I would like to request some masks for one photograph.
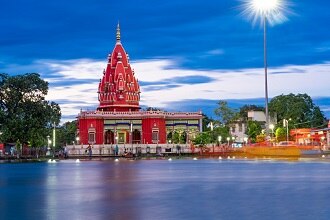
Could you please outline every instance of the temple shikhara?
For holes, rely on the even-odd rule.
[[[98,88],[98,93],[99,105],[95,111],[81,111],[78,116],[78,129],[77,134],[81,144],[96,144],[100,145],[109,144],[164,144],[173,142],[173,137],[179,135],[184,143],[189,143],[202,129],[202,112],[180,112],[152,111],[142,111],[139,104],[141,92],[137,77],[129,61],[129,57],[124,48],[121,42],[120,28],[118,23],[116,34],[116,43],[112,52],[108,57],[108,61],[101,77]]]

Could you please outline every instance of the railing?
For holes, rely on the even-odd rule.
[[[187,144],[132,144],[118,144],[118,157],[127,154],[125,153],[142,154],[169,155],[174,154],[219,154],[229,152],[231,152],[236,149],[226,145],[209,145],[202,148],[195,146]],[[92,145],[92,156],[116,156],[116,144],[109,145],[103,144],[105,145]],[[67,147],[69,155],[76,156],[81,156],[86,155],[87,157],[89,153],[87,149],[88,145],[71,145]]]
[[[118,155],[123,155],[130,152],[134,154],[149,154],[147,153],[154,154],[175,154],[179,153],[188,154],[193,153],[191,146],[187,144],[183,145],[171,144],[132,144],[118,144]],[[103,144],[105,145],[92,145],[92,155],[95,156],[99,155],[102,156],[114,156],[116,151],[116,145],[112,144],[113,145],[109,145]],[[68,151],[69,155],[88,155],[87,149],[88,145],[69,145],[71,146],[66,146]]]
[[[107,111],[84,111],[86,112],[82,112],[77,116],[81,117],[88,116],[117,116],[115,117],[122,116],[141,116],[139,117],[146,116],[183,116],[181,117],[190,116],[194,116],[199,115],[197,116],[202,116],[202,112],[174,112],[154,111],[129,111],[125,112]]]

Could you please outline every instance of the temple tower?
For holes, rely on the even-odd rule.
[[[98,106],[97,110],[102,111],[118,111],[122,112],[127,111],[137,111],[141,108],[139,107],[140,95],[140,89],[137,78],[135,78],[134,71],[131,67],[129,61],[129,56],[125,51],[121,43],[120,27],[118,22],[116,34],[116,43],[112,53],[108,55],[108,62],[106,68],[103,72],[103,76],[100,80],[98,91],[99,106]]]

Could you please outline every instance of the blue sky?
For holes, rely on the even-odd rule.
[[[13,75],[31,72],[37,72],[50,83],[50,90],[47,98],[60,104],[62,109],[63,120],[73,120],[80,109],[94,110],[97,105],[97,85],[107,61],[107,56],[114,48],[116,24],[120,21],[122,41],[141,86],[141,105],[157,107],[172,111],[194,111],[201,110],[211,116],[219,100],[227,100],[231,106],[236,107],[245,104],[264,105],[263,62],[263,30],[258,24],[254,25],[242,13],[242,1],[237,0],[229,1],[210,0],[196,1],[123,0],[119,1],[107,0],[90,1],[84,0],[76,0],[66,1],[17,0],[13,1],[3,1],[0,10],[0,71]],[[288,20],[268,28],[269,97],[291,93],[308,93],[329,119],[330,116],[330,30],[328,26],[330,19],[330,2],[325,0],[303,1],[288,1],[291,12],[287,14]]]

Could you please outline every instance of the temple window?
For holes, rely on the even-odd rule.
[[[88,132],[88,143],[92,144],[95,143],[95,133],[94,132],[90,132],[89,134]]]
[[[159,131],[152,131],[152,142],[154,143],[158,143],[159,139]]]

